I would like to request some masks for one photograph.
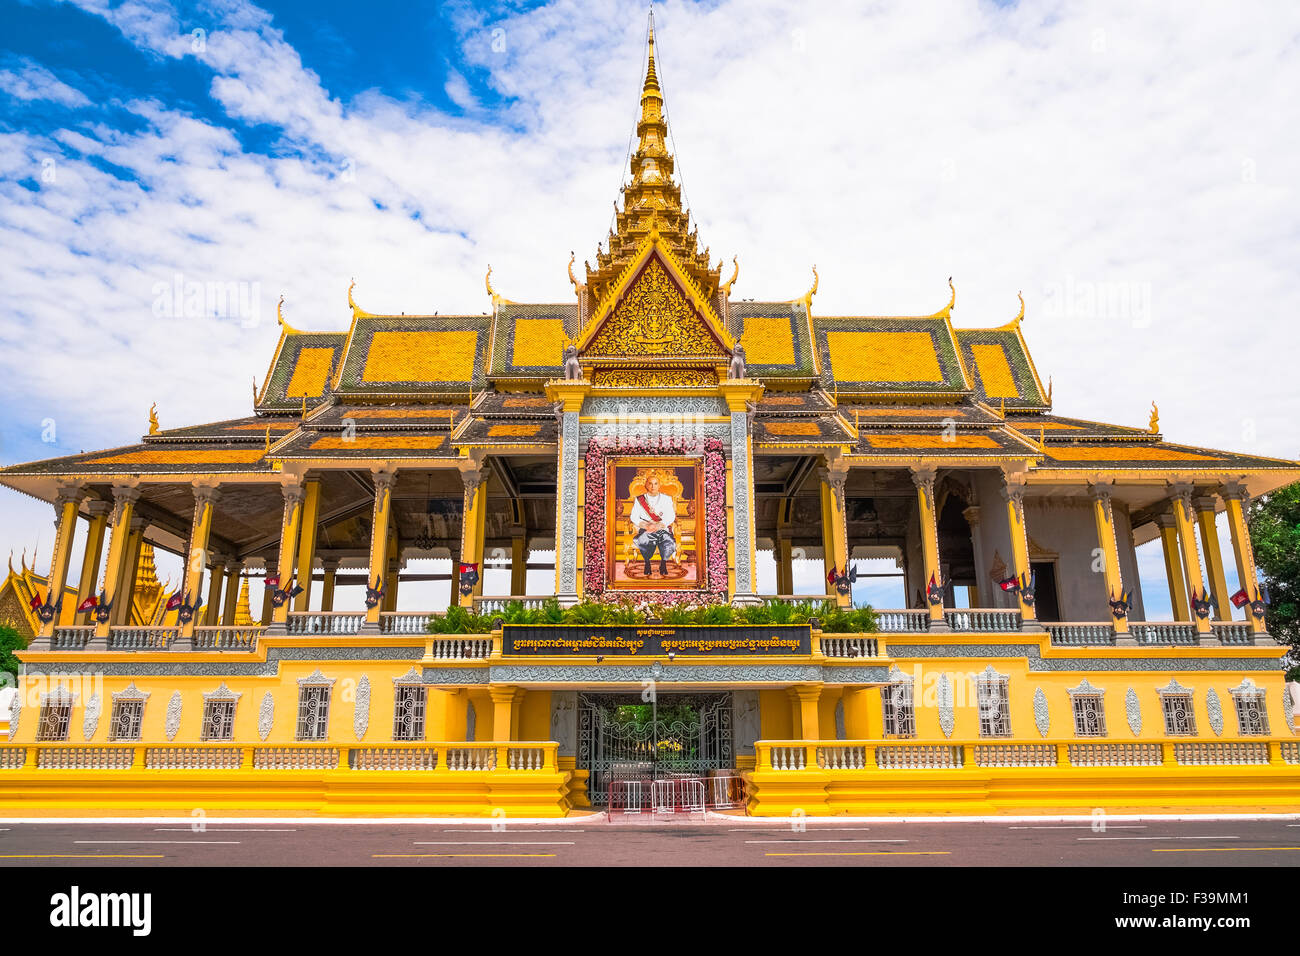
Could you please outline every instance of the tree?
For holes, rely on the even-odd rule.
[[[15,683],[21,663],[12,652],[27,648],[27,641],[18,630],[9,625],[0,625],[0,672],[8,672],[11,678],[7,683],[11,686]],[[0,683],[5,680],[0,676]]]
[[[1291,646],[1291,656],[1295,657],[1300,647],[1300,481],[1261,497],[1251,504],[1249,516],[1249,530],[1258,571],[1268,589],[1270,604],[1266,613],[1267,629],[1274,638]]]

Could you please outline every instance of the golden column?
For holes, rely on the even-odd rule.
[[[126,551],[115,590],[123,596],[124,600],[120,602],[114,599],[113,603],[112,624],[118,626],[125,626],[130,623],[133,606],[134,589],[138,576],[139,563],[147,521],[137,514],[132,517],[125,545]]]
[[[791,688],[792,697],[796,698],[798,702],[798,711],[800,719],[800,739],[807,741],[819,740],[819,704],[822,688],[821,684],[802,684]]]
[[[181,591],[183,603],[193,607],[198,605],[203,573],[209,562],[208,548],[214,515],[215,503],[219,495],[217,488],[204,484],[196,484],[194,488],[194,505],[189,542]],[[189,645],[198,621],[196,615],[181,623],[180,640]]]
[[[457,600],[462,607],[472,607],[474,595],[482,595],[484,569],[483,556],[486,519],[489,469],[477,461],[461,462],[461,475],[464,486],[464,503],[460,560],[464,563],[477,565],[478,578],[469,594],[453,595],[453,600]]]
[[[89,519],[77,594],[77,603],[79,607],[86,599],[95,595],[109,514],[113,510],[110,502],[98,499],[92,499],[87,502]],[[84,625],[93,623],[93,611],[81,612],[76,620],[78,624]]]
[[[310,478],[304,484],[303,509],[297,556],[298,584],[304,589],[294,600],[294,611],[306,611],[310,609],[311,595],[321,491],[321,482],[319,478]]]
[[[824,566],[827,576],[826,593],[834,597],[840,607],[852,607],[852,593],[841,594],[833,581],[828,579],[833,568],[838,575],[847,575],[849,568],[849,555],[845,506],[845,489],[848,473],[848,464],[837,455],[827,459],[826,466],[817,471],[821,483],[822,530],[823,534]]]
[[[230,626],[234,624],[237,611],[241,581],[242,563],[235,561],[228,561],[226,565],[226,580],[224,600],[220,620],[216,622],[224,626]]]
[[[527,535],[526,514],[522,500],[516,497],[511,499],[510,504],[513,519],[511,527],[511,596],[521,596],[527,594]]]
[[[1203,598],[1205,587],[1196,541],[1192,500],[1193,486],[1186,482],[1170,483],[1172,498],[1172,509],[1189,597]],[[1193,613],[1191,617],[1198,633],[1211,633],[1212,627],[1209,618]]]
[[[488,689],[489,695],[493,703],[493,741],[509,741],[513,739],[511,735],[514,719],[514,706],[520,689],[512,685],[491,685]]]
[[[970,528],[974,555],[978,556],[983,554],[981,522],[981,510],[979,505],[969,505],[962,513]],[[976,585],[968,587],[969,601],[971,607],[992,607],[992,600],[985,604],[988,585],[983,574],[976,573]]]
[[[1253,555],[1253,550],[1245,515],[1245,509],[1249,501],[1249,496],[1244,483],[1234,481],[1225,483],[1219,490],[1225,502],[1238,575],[1239,586],[1245,590],[1248,601],[1254,601],[1258,594],[1257,572]],[[1249,603],[1244,607],[1253,634],[1266,634],[1266,626],[1264,616],[1257,616]]]
[[[1113,480],[1099,480],[1089,486],[1103,565],[1102,570],[1106,588],[1108,601],[1119,599],[1123,593],[1123,583],[1116,537],[1112,502]],[[1119,617],[1112,614],[1113,627],[1117,634],[1127,634],[1129,630],[1128,616]]]
[[[791,528],[794,506],[794,498],[782,498],[778,503],[777,529],[775,543],[776,579],[776,589],[778,594],[787,595],[793,594],[793,552]]]
[[[945,624],[943,602],[931,603],[929,599],[930,582],[935,582],[942,592],[944,584],[940,575],[940,560],[937,529],[937,519],[934,489],[937,471],[933,465],[911,468],[911,476],[918,493],[918,512],[920,523],[920,533],[925,579],[924,585],[931,629],[941,628]]]
[[[1176,621],[1189,621],[1191,616],[1179,549],[1176,521],[1172,513],[1162,513],[1155,516],[1154,520],[1159,530],[1161,540],[1171,604],[1172,617]]]
[[[129,559],[131,528],[140,491],[138,487],[127,485],[113,485],[113,509],[111,519],[112,528],[105,570],[106,598],[113,606],[114,615],[120,606],[129,605],[131,597],[131,588],[121,594],[121,581],[123,574],[123,567]],[[111,621],[97,622],[92,646],[106,649]]]
[[[53,616],[47,621],[42,621],[38,634],[43,647],[47,647],[55,627],[59,624],[60,610],[70,563],[73,541],[80,504],[85,495],[83,487],[78,484],[60,484],[54,504],[56,533],[51,560],[47,594],[41,597],[53,610]]]
[[[1007,504],[1010,533],[1010,546],[1013,570],[1021,583],[1028,581],[1031,571],[1028,548],[1028,539],[1024,514],[1024,494],[1026,485],[1023,476],[1014,476],[1007,474],[1004,478],[1002,494]],[[1034,605],[1025,601],[1023,590],[1017,590],[1017,598],[1023,622],[1032,622],[1037,619]]]
[[[371,540],[366,585],[367,589],[387,586],[384,575],[387,566],[388,540],[392,509],[392,493],[395,482],[395,471],[390,468],[373,470],[375,493],[372,516]],[[378,633],[382,601],[373,603],[367,598],[366,622],[362,629],[362,633]]]
[[[302,523],[304,496],[304,487],[295,476],[286,476],[282,488],[284,502],[277,572],[279,579],[278,589],[288,592],[291,588],[294,580],[296,551]],[[287,599],[282,605],[272,606],[270,626],[280,634],[287,630],[287,620],[290,607]]]
[[[337,559],[326,559],[322,561],[323,571],[323,578],[321,598],[321,612],[333,611],[333,607],[336,576],[339,563]]]
[[[222,608],[222,599],[226,562],[222,557],[214,555],[213,562],[209,567],[209,585],[208,594],[204,604],[204,611],[203,624],[210,626],[219,625]]]
[[[1221,547],[1217,531],[1215,500],[1213,495],[1200,495],[1192,500],[1206,567],[1206,574],[1210,590],[1218,604],[1217,620],[1230,621],[1232,606],[1228,600],[1226,576]]]

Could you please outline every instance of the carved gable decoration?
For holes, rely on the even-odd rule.
[[[629,359],[644,357],[671,358],[686,356],[726,357],[730,351],[698,310],[667,264],[657,255],[651,255],[623,295],[614,305],[611,313],[595,332],[583,352],[584,356],[600,358]]]

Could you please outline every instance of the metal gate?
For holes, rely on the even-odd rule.
[[[579,694],[579,731],[577,767],[589,770],[588,794],[593,806],[608,805],[611,785],[615,781],[643,782],[638,786],[623,786],[621,792],[638,794],[638,800],[650,800],[653,781],[708,776],[710,772],[734,768],[731,694],[662,695],[648,703],[635,696]]]

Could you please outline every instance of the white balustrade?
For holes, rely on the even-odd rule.
[[[1051,767],[1057,765],[1057,751],[1054,744],[998,744],[996,745],[975,745],[974,750],[974,764],[979,767]]]
[[[258,639],[266,629],[260,625],[246,626],[196,626],[193,636],[193,647],[197,650],[239,650],[250,651],[256,649]]]
[[[771,765],[774,770],[803,770],[806,766],[807,747],[800,745],[794,746],[771,746]]]
[[[355,635],[365,622],[366,617],[365,613],[345,612],[290,612],[287,619],[287,632],[292,635]]]
[[[496,761],[497,751],[495,746],[481,747],[463,746],[461,747],[448,747],[447,752],[447,766],[449,771],[488,771],[496,769]]]
[[[432,641],[431,648],[433,658],[440,660],[469,660],[486,659],[490,654],[492,645],[491,638],[439,638]]]
[[[5,746],[0,748],[0,770],[19,769],[24,766],[26,758],[26,748],[22,747],[13,747]]]
[[[1229,742],[1199,741],[1178,743],[1174,746],[1176,762],[1180,765],[1255,765],[1268,763],[1268,745],[1263,742]]]
[[[1100,646],[1113,645],[1115,641],[1115,633],[1112,625],[1108,623],[1052,623],[1043,623],[1050,636],[1051,644],[1059,646]]]
[[[112,650],[167,650],[178,635],[180,629],[176,627],[112,627],[108,639],[108,647]]]
[[[1130,624],[1130,632],[1138,644],[1166,645],[1197,645],[1198,639],[1195,624],[1180,622],[1135,622]]]
[[[954,769],[963,767],[963,755],[961,746],[943,745],[907,744],[909,745],[882,745],[875,748],[876,764],[882,769]]]
[[[438,750],[433,747],[375,747],[371,748],[353,748],[350,752],[350,765],[352,769],[364,771],[432,771],[438,766]]]
[[[828,657],[839,658],[865,658],[877,656],[877,641],[871,638],[859,637],[846,637],[823,634],[821,641],[822,652]]]
[[[545,761],[545,750],[541,748],[525,747],[509,747],[507,751],[507,769],[518,771],[531,771],[543,769]]]
[[[134,749],[130,747],[39,747],[37,755],[37,769],[100,770],[127,770],[132,766],[134,758]]]
[[[339,765],[339,750],[335,748],[273,747],[255,749],[253,764],[254,770],[330,770],[337,769]]]
[[[93,636],[95,630],[95,626],[70,626],[66,627],[55,627],[51,639],[50,650],[77,650],[85,648]]]
[[[882,633],[923,633],[928,631],[929,611],[921,610],[902,609],[904,610],[876,610],[877,630]]]
[[[1163,763],[1162,746],[1156,743],[1089,743],[1068,745],[1068,759],[1071,766],[1086,767],[1158,766]]]
[[[1251,631],[1248,622],[1213,622],[1213,633],[1223,645],[1252,645],[1255,636]]]
[[[817,750],[818,767],[827,770],[860,770],[866,767],[866,745],[849,745],[819,746]]]
[[[1022,620],[1020,610],[998,609],[961,609],[946,611],[944,615],[945,621],[952,630],[962,632],[999,633],[1021,631]]]
[[[380,633],[389,635],[427,634],[429,623],[434,615],[428,612],[381,612],[380,617]]]
[[[145,755],[145,769],[170,770],[238,770],[242,764],[242,750],[237,747],[160,747],[147,749]]]

